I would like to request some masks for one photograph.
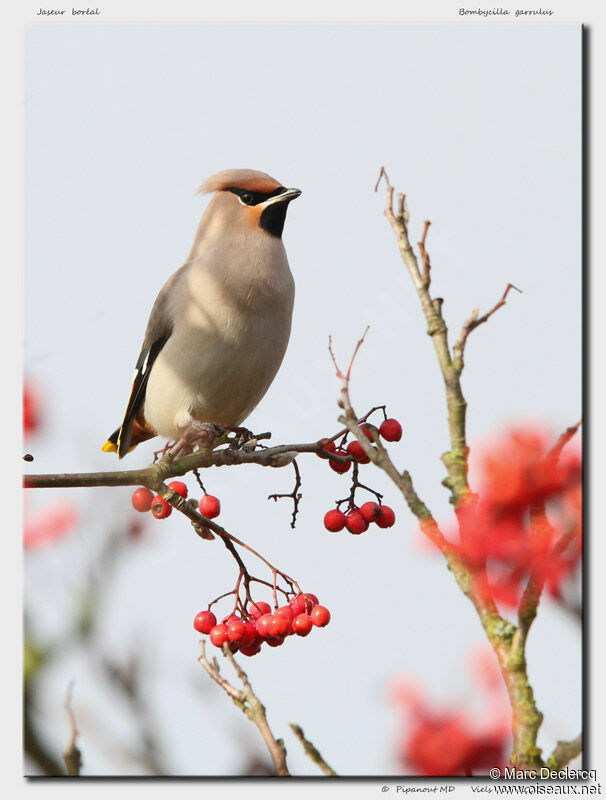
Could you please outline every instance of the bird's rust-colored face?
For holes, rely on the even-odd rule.
[[[288,204],[301,194],[300,190],[285,187],[269,175],[253,170],[241,170],[227,170],[210,178],[203,184],[202,191],[215,191],[224,195],[231,195],[238,206],[233,209],[243,216],[243,222],[253,228],[259,228],[272,236],[281,238]]]

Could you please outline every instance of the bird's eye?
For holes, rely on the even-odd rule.
[[[247,205],[251,205],[254,199],[252,194],[246,192],[242,194],[241,193],[240,197],[243,203]]]

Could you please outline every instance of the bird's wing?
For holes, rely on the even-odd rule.
[[[189,264],[185,264],[168,280],[160,292],[153,306],[144,339],[141,352],[136,365],[132,388],[122,425],[110,438],[110,443],[115,436],[114,441],[120,459],[130,450],[134,426],[138,416],[142,410],[145,397],[145,390],[152,367],[158,355],[172,334],[174,322],[169,303],[169,298],[177,283],[182,277]]]

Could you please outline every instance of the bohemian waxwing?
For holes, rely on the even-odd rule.
[[[230,428],[239,426],[260,402],[273,380],[284,357],[290,334],[295,285],[281,238],[288,204],[302,193],[297,189],[288,189],[265,173],[248,169],[228,169],[206,179],[199,192],[215,192],[200,221],[188,259],[166,282],[153,306],[136,368],[132,389],[122,425],[109,438],[102,449],[123,456],[141,442],[158,435],[178,441],[174,452],[190,452],[196,445],[213,439],[212,423]]]

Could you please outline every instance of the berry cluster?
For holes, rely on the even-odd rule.
[[[140,512],[147,512],[151,510],[152,515],[159,519],[165,519],[172,513],[173,507],[160,495],[154,495],[148,488],[140,487],[133,492],[132,499],[132,504],[135,509]],[[212,519],[218,516],[221,510],[221,505],[219,499],[209,494],[205,494],[199,502],[198,506],[200,513],[208,519]],[[187,486],[182,481],[172,481],[167,485],[183,498],[187,498],[188,493]]]
[[[276,609],[273,613],[270,605],[263,601],[252,602],[240,615],[233,613],[227,616],[219,623],[210,608],[197,614],[193,624],[196,631],[208,635],[212,644],[219,648],[228,643],[231,652],[239,652],[247,656],[253,656],[259,653],[263,642],[274,648],[282,645],[287,637],[296,634],[303,637],[308,635],[314,627],[324,627],[329,623],[331,616],[327,608],[319,604],[317,596],[310,594],[298,594],[291,599],[289,603]]]
[[[385,529],[393,526],[395,522],[395,514],[391,507],[370,501],[365,503],[360,508],[352,507],[346,514],[337,508],[327,512],[324,517],[324,527],[331,532],[338,532],[346,528],[351,534],[360,534],[368,530],[370,524],[374,522],[380,528]]]
[[[350,497],[337,502],[337,508],[328,511],[324,517],[324,527],[331,532],[339,532],[345,528],[352,534],[361,534],[368,530],[371,523],[375,523],[380,528],[385,529],[391,527],[395,522],[395,512],[388,506],[382,504],[382,496],[358,482],[358,468],[360,464],[366,464],[371,461],[359,441],[354,440],[346,444],[347,434],[338,445],[333,441],[325,438],[318,441],[323,447],[324,453],[318,453],[320,458],[330,459],[329,464],[332,469],[339,474],[347,473],[353,465],[353,482]],[[368,423],[361,424],[360,428],[372,444],[378,436],[389,442],[398,442],[402,437],[402,427],[398,420],[386,417],[378,428]],[[359,508],[355,502],[355,491],[359,488],[363,488],[375,495],[379,502],[365,502]],[[349,457],[347,461],[340,462],[332,460],[328,454]],[[347,502],[345,513],[338,507]]]

